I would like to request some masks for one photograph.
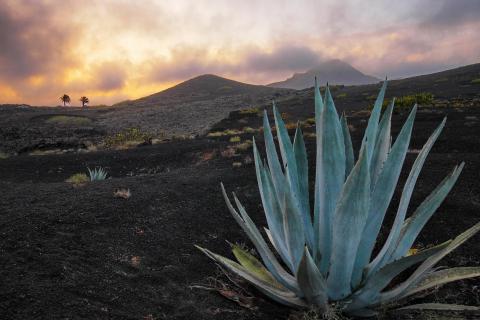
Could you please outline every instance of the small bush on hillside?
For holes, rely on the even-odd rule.
[[[252,107],[250,108],[244,109],[239,111],[240,114],[245,115],[249,115],[254,114],[258,115],[260,114],[261,116],[261,112],[259,108],[257,107]]]
[[[240,136],[233,136],[235,137],[231,137],[229,141],[229,142],[233,143],[237,143],[241,141],[241,140]]]
[[[90,181],[90,178],[84,173],[76,173],[68,178],[65,182],[79,185],[77,184],[84,184]]]
[[[137,128],[130,128],[110,136],[105,139],[105,145],[108,147],[113,147],[138,144],[147,143],[151,143],[152,138],[153,138],[151,134],[144,132]]]
[[[474,84],[480,84],[480,78],[475,79],[471,80],[471,83]]]

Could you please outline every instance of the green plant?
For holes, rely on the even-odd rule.
[[[250,107],[252,108],[243,109],[238,112],[243,115],[256,114],[261,114],[261,112],[259,108],[255,107]]]
[[[245,151],[252,147],[253,143],[252,140],[246,140],[242,143],[240,143],[235,146],[235,148],[236,150]]]
[[[423,105],[431,105],[434,100],[434,94],[427,92],[422,92],[417,94],[411,95],[407,95],[399,97],[394,99],[394,103],[397,110],[408,110],[416,104]],[[392,101],[387,99],[387,100],[383,101],[382,106],[382,111],[385,111],[388,106]],[[373,111],[374,104],[368,108]]]
[[[234,136],[230,138],[229,141],[229,142],[234,143],[239,143],[241,141],[241,137],[239,136]]]
[[[101,167],[99,167],[92,170],[89,168],[87,168],[87,169],[89,173],[90,181],[96,181],[105,180],[107,176],[107,172]]]
[[[298,127],[292,144],[285,125],[274,104],[273,111],[283,167],[278,157],[267,114],[264,114],[265,141],[267,162],[263,162],[254,142],[254,157],[258,184],[268,226],[264,231],[284,264],[278,260],[236,196],[232,195],[238,208],[234,208],[222,184],[222,192],[229,210],[237,222],[247,234],[258,252],[263,263],[246,251],[236,255],[238,263],[199,247],[204,253],[230,271],[245,279],[275,301],[292,307],[317,309],[327,314],[332,305],[348,316],[369,317],[411,295],[452,281],[480,275],[480,267],[440,269],[434,267],[440,260],[480,230],[480,222],[452,240],[414,254],[410,250],[421,230],[442,202],[455,183],[464,165],[458,165],[422,203],[410,217],[406,218],[407,209],[419,174],[429,152],[444,127],[445,119],[432,134],[418,155],[404,186],[393,225],[380,251],[374,257],[373,252],[388,207],[394,193],[407,152],[417,108],[415,105],[392,146],[390,139],[393,101],[381,118],[381,110],[386,88],[386,80],[377,98],[362,141],[359,158],[355,163],[350,135],[345,115],[339,118],[329,88],[323,101],[317,83],[315,87],[315,104],[317,147],[313,217],[310,210],[307,154],[301,131]],[[419,266],[401,282],[396,281],[397,276],[415,265]],[[409,308],[422,308],[421,304]]]
[[[86,183],[90,181],[90,178],[84,173],[76,173],[68,178],[66,181],[67,183],[78,184],[82,184]]]
[[[480,84],[480,78],[475,79],[471,80],[471,83],[474,84]]]
[[[151,142],[152,138],[153,138],[151,134],[144,132],[137,128],[129,128],[110,136],[105,139],[105,145],[108,147],[121,146],[139,144],[147,142]]]

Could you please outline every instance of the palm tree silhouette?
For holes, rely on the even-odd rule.
[[[66,106],[66,103],[70,103],[71,99],[70,98],[67,94],[64,94],[64,95],[60,97],[60,99],[63,103],[64,106]]]
[[[88,104],[89,103],[89,99],[85,96],[83,96],[78,100],[82,102],[82,107],[85,107],[87,103]]]

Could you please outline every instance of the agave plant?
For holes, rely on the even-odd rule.
[[[91,169],[87,167],[87,169],[89,173],[90,181],[96,181],[105,180],[107,176],[107,172],[101,167],[96,168],[92,170]]]
[[[391,143],[391,119],[395,101],[391,102],[381,117],[381,110],[387,83],[384,82],[374,105],[362,142],[358,159],[355,163],[351,139],[345,115],[338,116],[328,85],[323,100],[318,85],[315,80],[316,162],[314,197],[314,209],[310,209],[307,154],[301,129],[297,126],[293,144],[277,109],[273,106],[274,117],[282,164],[278,157],[266,111],[263,122],[267,161],[263,161],[254,143],[254,154],[257,180],[268,226],[265,233],[271,245],[269,246],[234,193],[233,195],[237,209],[233,206],[222,185],[222,192],[229,210],[253,243],[263,263],[247,251],[237,246],[232,247],[238,263],[199,247],[204,253],[225,268],[243,278],[275,301],[288,306],[300,308],[315,308],[325,313],[333,303],[346,315],[365,317],[374,316],[380,306],[384,308],[418,292],[456,280],[480,276],[480,267],[441,269],[435,266],[440,260],[480,230],[480,222],[453,239],[413,254],[410,250],[420,232],[454,185],[465,163],[456,166],[407,219],[407,211],[418,176],[429,152],[445,125],[445,118],[424,145],[412,167],[403,189],[393,225],[379,252],[373,255],[384,218],[395,190],[408,148],[417,107],[414,106],[393,145]],[[395,277],[416,264],[416,269],[401,283]],[[443,309],[446,305],[427,304],[410,306],[416,308]],[[458,309],[463,306],[446,306]]]

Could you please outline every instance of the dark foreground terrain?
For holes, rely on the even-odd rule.
[[[236,192],[253,218],[261,225],[265,223],[255,179],[254,169],[248,158],[252,150],[228,152],[230,136],[215,138],[202,137],[121,151],[104,151],[41,156],[18,155],[0,161],[0,319],[288,319],[291,311],[265,299],[256,291],[245,285],[247,293],[233,294],[241,291],[220,274],[214,263],[194,248],[195,243],[218,253],[230,256],[228,242],[247,242],[246,237],[229,214],[220,193],[219,184],[222,180],[228,190]],[[418,113],[411,148],[405,167],[409,168],[426,139],[444,116],[448,115],[447,125],[430,155],[417,185],[410,211],[416,207],[456,164],[465,161],[466,165],[457,185],[418,238],[418,247],[439,243],[453,237],[480,220],[480,105],[463,108],[423,109]],[[440,302],[480,305],[480,279],[473,279],[448,285],[425,297],[417,298],[414,302]],[[440,263],[445,266],[480,266],[479,239],[477,235]],[[110,179],[75,187],[63,181],[73,174],[85,171],[87,167],[102,166],[109,172]],[[229,118],[217,124],[212,131],[230,128],[258,127],[258,115],[234,113]],[[244,307],[200,286],[221,288],[221,282],[231,286],[224,294],[232,294],[236,297],[252,294],[254,298]],[[365,124],[365,113],[348,113],[355,144],[358,148]],[[303,108],[284,108],[292,119],[305,119],[313,115],[313,105],[309,103]],[[440,315],[429,313],[396,315],[389,313],[384,318],[419,319],[438,319]],[[113,191],[118,188],[129,188],[132,194],[130,199],[113,198]],[[396,135],[407,114],[402,113],[394,115],[393,130]],[[478,314],[448,314],[443,319],[479,318]],[[313,162],[314,141],[310,136],[306,142]],[[238,133],[242,142],[251,138],[252,133]],[[406,170],[401,177],[400,187],[406,179]],[[261,133],[255,133],[261,144]],[[398,203],[398,192],[392,203]],[[387,221],[392,222],[392,209]],[[307,133],[314,128],[305,128]]]

